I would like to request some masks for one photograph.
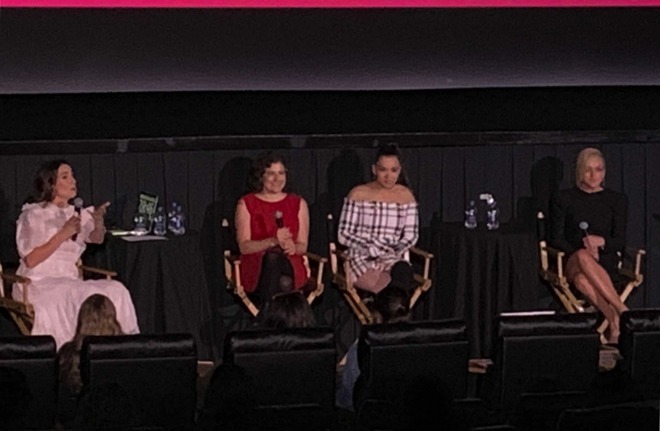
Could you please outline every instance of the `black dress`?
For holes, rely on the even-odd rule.
[[[554,247],[564,251],[570,256],[574,252],[583,247],[582,241],[586,233],[580,226],[581,221],[588,223],[587,234],[602,236],[605,241],[605,245],[600,251],[599,263],[605,268],[612,278],[616,278],[616,268],[619,258],[617,253],[625,248],[628,201],[626,195],[607,189],[589,194],[576,187],[559,191],[553,200],[550,211],[550,244]]]

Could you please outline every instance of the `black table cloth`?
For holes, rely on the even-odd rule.
[[[90,252],[85,259],[87,263],[113,270],[118,273],[117,279],[126,285],[130,292],[135,306],[141,333],[191,333],[195,339],[199,359],[213,360],[212,331],[212,323],[208,290],[204,271],[199,234],[192,231],[180,236],[167,236],[167,240],[157,240],[130,242],[118,237],[108,236],[104,244],[98,247],[90,247]]]
[[[434,284],[432,291],[434,316],[443,318],[456,317],[465,319],[468,330],[471,357],[491,357],[495,328],[495,320],[498,313],[508,311],[523,311],[535,309],[538,305],[540,287],[538,243],[535,234],[513,225],[503,224],[498,230],[488,231],[484,225],[471,230],[465,228],[462,223],[434,223],[431,229],[432,237],[432,249],[437,259]]]

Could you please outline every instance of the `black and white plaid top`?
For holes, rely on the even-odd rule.
[[[352,200],[345,198],[339,222],[338,242],[348,247],[348,253],[351,258],[351,268],[356,278],[365,273],[368,269],[377,267],[387,270],[395,263],[403,258],[403,254],[412,246],[416,244],[418,237],[418,204],[414,202],[402,204],[398,203]]]

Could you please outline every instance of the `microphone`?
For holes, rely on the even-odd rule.
[[[589,235],[588,230],[589,226],[588,222],[584,221],[580,221],[578,225],[580,229],[584,232],[585,236],[587,236]]]
[[[83,205],[83,199],[79,197],[76,197],[73,202],[74,206],[74,210],[76,214],[80,217],[81,212]],[[75,242],[77,239],[77,233],[70,238]]]
[[[275,221],[278,229],[284,227],[283,213],[280,211],[276,211],[275,214]]]

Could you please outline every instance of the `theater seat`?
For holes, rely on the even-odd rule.
[[[138,335],[106,336],[87,336],[83,342],[81,353],[81,375],[83,382],[82,398],[86,393],[95,393],[106,394],[119,404],[118,394],[124,397],[129,411],[125,411],[125,424],[133,428],[144,427],[161,427],[165,429],[184,429],[193,425],[195,420],[197,356],[193,338],[191,334],[166,334],[152,335],[140,334]],[[78,414],[88,413],[95,417],[87,418],[87,423],[96,423],[100,420],[97,416],[105,412],[93,405],[91,411]]]
[[[598,406],[596,407],[567,409],[561,413],[557,424],[556,431],[626,431],[630,430],[641,431],[657,431],[660,427],[660,413],[657,401]]]
[[[466,398],[467,392],[469,349],[465,323],[461,320],[445,320],[440,321],[408,322],[363,326],[358,345],[358,360],[360,368],[360,375],[354,389],[354,402],[356,413],[356,429],[363,430],[388,429],[406,429],[429,418],[441,418],[448,427],[453,408],[453,400]]]
[[[47,430],[54,429],[57,407],[57,385],[58,379],[57,370],[56,347],[54,339],[50,336],[36,336],[24,337],[0,337],[0,401],[0,420],[7,428],[0,425],[0,429],[13,429]],[[20,425],[13,428],[7,423],[13,420]]]
[[[549,414],[557,414],[565,408],[578,403],[598,373],[600,341],[596,330],[597,316],[593,313],[560,314],[512,313],[503,313],[498,318],[496,348],[493,367],[484,385],[482,397],[487,399],[492,409],[502,422],[512,419],[512,423],[535,415],[530,410],[541,404],[545,410],[553,402],[556,406],[553,412],[545,412]],[[517,418],[511,418],[515,410]]]
[[[224,363],[241,367],[254,386],[254,412],[253,416],[256,429],[263,430],[273,429],[292,430],[328,430],[333,428],[335,421],[334,407],[336,356],[334,335],[332,328],[298,328],[292,329],[235,331],[228,334],[225,341]]]
[[[637,309],[627,311],[622,314],[620,323],[621,333],[619,341],[619,351],[623,358],[622,363],[623,369],[627,371],[637,385],[637,387],[647,398],[660,399],[660,309]]]

